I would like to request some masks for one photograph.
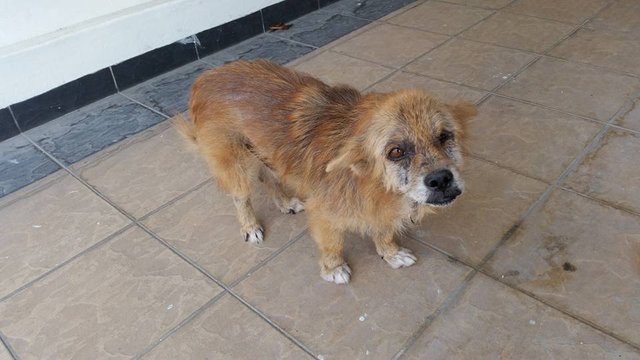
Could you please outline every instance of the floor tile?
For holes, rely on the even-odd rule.
[[[391,73],[394,70],[375,64],[333,52],[327,51],[296,65],[293,69],[303,72],[308,73],[331,85],[342,84],[350,85],[360,90],[362,90]]]
[[[393,67],[400,67],[447,40],[448,37],[441,35],[426,32],[387,24],[381,24],[340,44],[332,49],[335,51],[380,64]]]
[[[640,355],[630,347],[526,296],[480,274],[473,281],[454,307],[442,314],[429,326],[406,355],[405,359],[544,359],[640,359]]]
[[[285,64],[299,57],[312,51],[313,47],[278,38],[269,34],[262,34],[221,51],[203,58],[201,60],[214,66],[218,66],[225,63],[241,59],[246,60],[265,58],[280,64]]]
[[[636,0],[618,0],[598,14],[587,25],[599,28],[605,28],[622,31],[630,31],[638,33],[640,30],[640,18],[638,14],[640,11],[640,3]]]
[[[605,30],[597,30],[584,28],[562,43],[551,52],[552,55],[578,62],[582,62],[619,70],[636,74],[640,74],[640,34],[636,34]]]
[[[454,35],[462,31],[493,13],[491,11],[482,9],[447,3],[434,1],[429,1],[413,8],[388,20],[390,22],[396,24],[449,35]]]
[[[579,1],[569,0],[518,0],[506,8],[507,11],[570,23],[578,24],[594,15],[607,4],[608,0],[583,0]]]
[[[462,174],[465,184],[465,193],[449,208],[424,218],[422,223],[410,232],[411,236],[436,247],[457,258],[477,265],[494,247],[501,239],[524,215],[530,206],[540,197],[547,187],[546,184],[478,160],[468,159]]]
[[[640,97],[634,101],[633,106],[630,111],[618,120],[616,124],[636,131],[640,131]]]
[[[542,53],[572,31],[575,26],[553,21],[510,13],[505,12],[501,12],[497,14],[464,32],[462,36],[468,39],[495,44],[502,46],[532,51]]]
[[[195,261],[215,277],[229,284],[236,280],[289,241],[299,236],[306,227],[306,218],[303,213],[295,215],[283,214],[277,209],[261,187],[256,188],[252,202],[258,218],[265,229],[265,241],[258,246],[247,244],[241,236],[240,227],[237,221],[235,208],[230,197],[218,190],[216,185],[210,184],[192,193],[144,221],[148,227],[183,253]]]
[[[425,55],[405,68],[409,71],[431,76],[442,79],[490,90],[504,82],[511,75],[516,72],[534,59],[534,55],[520,51],[496,46],[463,40],[455,40]]]
[[[46,151],[65,164],[69,165],[101,150],[111,145],[166,119],[120,95],[116,94],[75,111],[26,132],[25,135],[35,141]]]
[[[0,249],[0,298],[8,294],[31,281],[125,226],[128,222],[126,218],[72,177],[64,172],[59,172],[31,186],[2,199],[0,203],[0,218],[3,224],[2,237],[2,245]]]
[[[225,294],[222,299],[215,303],[197,318],[159,345],[142,359],[164,359],[171,360],[183,358],[188,359],[245,359],[249,360],[258,359],[293,359],[297,360],[311,357],[278,332],[237,300]]]
[[[597,149],[593,151],[567,180],[567,185],[579,192],[607,201],[611,203],[640,213],[640,169],[636,155],[640,150],[640,135],[617,130],[613,130],[608,133]]]
[[[60,167],[48,157],[34,146],[25,138],[21,136],[16,136],[0,142],[0,198],[34,182],[60,169]]]
[[[512,0],[447,0],[447,2],[479,7],[490,9],[499,9],[514,1]]]
[[[578,114],[606,121],[617,112],[627,99],[640,90],[640,80],[632,77],[607,72],[584,65],[548,58],[542,58],[499,90],[499,93],[557,108]]]
[[[296,20],[291,23],[292,27],[287,30],[274,32],[274,35],[318,47],[325,45],[365,25],[371,22],[370,21],[331,12],[319,11],[315,11]]]
[[[286,331],[294,335],[316,353],[328,359],[349,359],[369,357],[379,359],[389,359],[422,323],[445,299],[449,293],[460,284],[468,269],[450,261],[444,257],[414,242],[405,241],[405,245],[413,250],[419,258],[415,265],[408,268],[393,270],[377,255],[372,241],[353,236],[346,240],[346,257],[353,271],[351,284],[339,285],[326,282],[320,278],[316,246],[312,239],[306,236],[236,287],[237,291],[250,303],[256,306]]]
[[[341,0],[322,9],[333,12],[342,13],[346,15],[372,20],[376,20],[390,13],[416,1],[414,0],[369,0],[365,1],[345,0]]]
[[[550,183],[554,181],[593,138],[603,125],[524,103],[498,97],[492,97],[481,105],[477,116],[469,122],[468,131],[469,135],[469,149],[476,155],[530,176]]]
[[[373,91],[384,92],[389,92],[407,88],[417,88],[426,90],[444,100],[448,100],[461,98],[471,102],[477,102],[487,93],[485,92],[459,85],[429,78],[424,76],[403,72],[399,72],[395,74],[375,85],[369,90]]]
[[[505,281],[524,289],[557,306],[603,327],[636,343],[640,343],[640,307],[637,300],[640,296],[640,217],[614,209],[569,192],[556,190],[542,209],[526,220],[509,242],[502,246],[487,266],[487,270],[495,276],[504,277]]]
[[[170,124],[166,123],[126,142],[117,145],[74,166],[78,174],[111,200],[135,217],[141,217],[179,195],[203,182],[210,177],[207,166],[196,151],[190,147]]]
[[[201,62],[194,62],[128,89],[122,93],[127,96],[148,106],[168,116],[173,116],[187,110],[190,91],[191,86],[198,76],[213,67]]]
[[[163,246],[137,228],[133,228],[101,247],[80,258],[19,294],[0,304],[0,329],[22,359],[56,358],[130,358],[220,292],[220,288]]]

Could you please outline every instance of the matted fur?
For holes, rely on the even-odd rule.
[[[263,233],[250,204],[251,183],[258,178],[266,184],[281,210],[296,213],[303,205],[296,197],[302,199],[307,212],[311,232],[321,251],[320,262],[323,278],[339,283],[348,282],[350,271],[342,258],[343,236],[344,231],[355,231],[372,237],[380,254],[394,267],[411,265],[416,259],[397,246],[392,237],[409,224],[417,221],[435,208],[419,199],[425,196],[424,176],[438,169],[450,168],[455,172],[462,163],[462,145],[464,138],[464,121],[476,114],[475,106],[462,101],[448,104],[423,91],[412,89],[388,93],[363,94],[349,86],[330,86],[308,75],[297,72],[265,60],[233,62],[207,72],[200,76],[193,85],[189,105],[192,121],[181,119],[175,123],[185,138],[196,144],[222,189],[233,196],[245,240],[261,242]],[[401,143],[412,149],[412,155],[401,163],[388,160],[387,154],[391,147]],[[443,131],[452,134],[452,139],[442,141]]]

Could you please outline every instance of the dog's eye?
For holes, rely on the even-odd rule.
[[[454,134],[448,131],[444,131],[439,135],[438,140],[441,144],[443,144],[450,140],[453,140],[454,136]]]
[[[391,160],[395,161],[403,159],[405,156],[405,151],[402,149],[397,147],[392,149],[388,152],[388,158]]]

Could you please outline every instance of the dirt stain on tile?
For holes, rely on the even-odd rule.
[[[577,270],[576,266],[572,264],[569,262],[565,262],[562,267],[564,271],[573,272],[575,272]]]

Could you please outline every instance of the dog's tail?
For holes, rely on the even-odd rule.
[[[184,115],[180,114],[175,116],[172,122],[175,128],[188,143],[194,146],[197,145],[197,139],[196,130],[194,122]]]

